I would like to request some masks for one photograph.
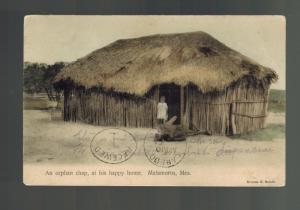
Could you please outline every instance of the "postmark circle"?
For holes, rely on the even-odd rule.
[[[137,144],[134,136],[130,133],[128,131],[116,128],[108,128],[110,129],[105,129],[97,133],[93,138],[90,144],[90,148],[93,155],[95,157],[99,160],[105,163],[114,164],[121,163],[131,158],[135,152],[137,148]]]
[[[183,160],[187,150],[187,142],[185,141],[156,141],[155,138],[156,134],[157,136],[157,131],[150,131],[146,136],[144,140],[144,151],[147,158],[151,163],[159,167],[167,168],[172,167],[178,164]]]

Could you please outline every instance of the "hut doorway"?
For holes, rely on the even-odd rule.
[[[180,124],[181,120],[181,105],[180,101],[181,97],[180,92],[181,91],[180,86],[173,84],[164,84],[159,86],[159,97],[164,96],[165,96],[167,105],[168,105],[168,119],[169,119],[174,116],[177,116],[177,118],[174,124]]]

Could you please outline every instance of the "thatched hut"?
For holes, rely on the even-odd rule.
[[[190,33],[155,35],[131,39],[118,40],[107,46],[95,51],[65,67],[57,76],[55,86],[64,91],[64,119],[74,121],[79,120],[98,125],[113,126],[148,127],[154,127],[156,123],[156,107],[160,96],[164,95],[169,108],[169,117],[178,116],[177,123],[189,129],[196,129],[214,134],[231,134],[248,132],[263,127],[266,116],[269,87],[271,83],[277,79],[277,74],[272,70],[259,64],[225,45],[208,34],[203,32],[193,32]]]

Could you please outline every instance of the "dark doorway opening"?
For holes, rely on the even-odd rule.
[[[174,124],[180,124],[181,120],[180,103],[180,86],[173,84],[164,84],[159,86],[159,97],[164,96],[165,96],[167,105],[168,105],[168,119],[172,118],[173,116],[177,116],[177,118]]]

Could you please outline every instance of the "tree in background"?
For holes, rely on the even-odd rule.
[[[43,76],[44,87],[45,91],[47,94],[49,99],[52,100],[59,100],[59,96],[60,96],[58,92],[53,88],[53,84],[55,77],[61,70],[65,65],[66,64],[62,62],[58,62],[52,65],[49,65],[46,69]]]
[[[25,63],[24,66],[24,75],[23,73],[24,79],[23,78],[24,85],[24,90],[25,92],[30,94],[39,93],[47,93],[49,100],[55,100],[59,99],[59,93],[54,90],[53,86],[53,82],[55,77],[66,64],[62,62],[58,62],[52,65],[51,65],[36,63]]]

